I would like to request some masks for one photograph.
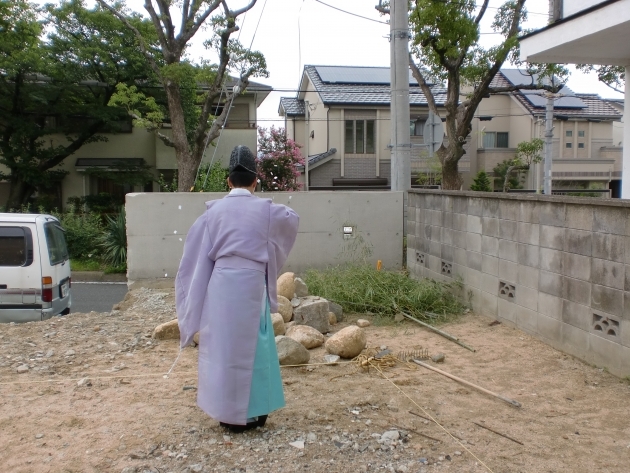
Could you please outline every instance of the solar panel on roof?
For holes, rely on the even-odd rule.
[[[390,68],[366,67],[352,67],[330,66],[316,66],[315,68],[321,79],[324,83],[337,84],[361,84],[386,85],[390,85]],[[411,71],[409,71],[409,85],[418,85],[417,81],[413,77]]]
[[[576,97],[574,92],[567,87],[563,87],[558,93],[562,96],[554,101],[554,107],[561,108],[570,108],[583,109],[588,107],[581,99]],[[530,76],[523,71],[516,69],[502,69],[501,72],[512,85],[529,85],[537,82],[537,75]],[[522,90],[520,91],[529,102],[536,108],[545,108],[547,99],[541,90]]]
[[[554,100],[554,108],[567,108],[584,109],[589,107],[579,98],[572,95],[570,96],[563,96]],[[546,106],[547,98],[539,91],[527,91],[528,92],[538,92],[536,93],[526,93],[522,91],[525,98],[536,108],[545,108]],[[565,91],[564,87],[559,93],[562,95]]]

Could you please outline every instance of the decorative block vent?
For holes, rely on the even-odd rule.
[[[441,272],[442,274],[447,276],[452,277],[452,264],[448,262],[442,260],[441,263]]]
[[[515,285],[503,281],[499,281],[499,296],[507,300],[511,301],[515,301],[515,292],[516,288]]]
[[[421,265],[425,265],[425,254],[420,252],[416,251],[416,263]]]
[[[620,321],[616,317],[606,314],[593,313],[592,331],[597,334],[606,336],[608,338],[616,339],[618,340],[620,336]]]

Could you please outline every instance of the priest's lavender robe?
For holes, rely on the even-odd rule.
[[[176,280],[176,302],[181,348],[190,345],[196,332],[200,332],[197,403],[207,414],[219,421],[243,426],[249,418],[266,414],[285,405],[270,312],[277,312],[277,273],[284,263],[296,239],[299,218],[292,209],[254,196],[244,189],[236,189],[223,199],[207,202],[207,209],[192,226],[187,235],[182,258]]]

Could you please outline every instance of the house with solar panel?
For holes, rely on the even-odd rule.
[[[391,171],[390,156],[390,68],[383,67],[312,66],[307,65],[304,69],[296,97],[284,97],[280,99],[279,114],[284,118],[287,135],[303,146],[302,153],[309,155],[309,190],[321,190],[359,187],[363,189],[388,188]],[[410,119],[412,150],[412,180],[418,173],[429,170],[429,161],[425,148],[421,146],[424,142],[423,130],[429,111],[426,99],[410,71],[409,75],[410,93]],[[431,85],[438,107],[443,107],[446,89],[441,85]],[[307,125],[306,116],[307,107],[309,112]]]
[[[389,188],[390,163],[390,69],[386,67],[305,66],[297,95],[281,98],[279,108],[288,136],[304,146],[302,151],[309,156],[309,190],[330,190],[346,188]],[[565,87],[555,104],[553,170],[554,187],[575,188],[617,188],[621,173],[621,147],[613,139],[614,126],[621,118],[622,112],[595,94],[578,94]],[[472,130],[465,147],[466,153],[459,163],[466,190],[476,173],[483,170],[492,175],[497,164],[514,157],[518,143],[544,137],[545,99],[540,92],[527,90],[493,95],[482,100],[472,124]],[[410,124],[412,151],[412,185],[418,185],[418,178],[430,176],[435,169],[435,160],[430,159],[424,145],[423,129],[430,112],[425,97],[410,73]],[[495,78],[493,86],[497,87],[531,83],[532,78],[515,69],[503,69]],[[542,187],[542,163],[533,167],[525,178],[524,187],[534,189]],[[442,117],[444,117],[445,88],[435,83],[432,87]]]
[[[552,156],[553,160],[552,173],[554,191],[565,189],[611,189],[613,195],[618,195],[621,176],[621,159],[622,149],[617,137],[619,123],[623,114],[622,110],[595,94],[573,92],[569,87],[563,87],[554,102],[553,145]],[[469,148],[471,176],[482,170],[491,174],[496,166],[504,160],[513,158],[518,143],[536,138],[544,139],[546,98],[540,90],[522,90],[515,92],[494,94],[482,100],[473,121]],[[517,69],[501,69],[492,83],[493,88],[532,84],[532,77]],[[524,187],[530,189],[542,188],[543,162],[533,166],[525,178]]]

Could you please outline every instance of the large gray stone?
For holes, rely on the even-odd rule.
[[[297,325],[307,325],[312,327],[323,333],[328,333],[330,329],[328,313],[329,313],[329,304],[327,300],[314,296],[310,296],[302,299],[302,303],[294,309],[294,320]]]
[[[310,353],[302,344],[289,337],[283,335],[275,337],[275,339],[280,365],[299,365],[308,363],[310,359]]]
[[[340,322],[344,320],[343,310],[341,306],[334,302],[330,302],[329,300],[329,311],[334,313],[336,317],[337,322]]]
[[[300,278],[295,277],[294,281],[295,289],[295,295],[298,297],[305,297],[309,295],[308,288],[305,282]]]

